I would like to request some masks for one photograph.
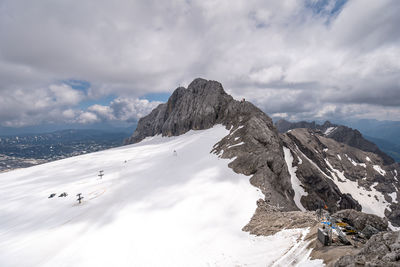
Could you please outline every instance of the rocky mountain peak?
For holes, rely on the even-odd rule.
[[[164,136],[173,136],[182,134],[190,130],[197,130],[210,128],[217,123],[227,125],[227,119],[230,115],[228,106],[236,101],[224,91],[222,85],[218,82],[197,78],[186,88],[182,87],[178,87],[169,98],[167,103],[160,105],[145,117],[140,119],[137,128],[132,137],[125,141],[127,144],[142,141],[145,137],[160,134]]]
[[[187,88],[181,87],[177,88],[166,103],[160,105],[145,117],[140,119],[136,131],[125,143],[138,143],[146,137],[161,134],[165,136],[173,136],[183,134],[190,130],[200,130],[210,128],[217,124],[223,124],[230,133],[215,145],[212,152],[220,156],[218,157],[234,159],[229,165],[235,172],[253,176],[249,179],[253,185],[261,189],[271,203],[280,204],[290,211],[296,209],[293,199],[293,190],[290,184],[290,177],[286,165],[279,135],[270,118],[263,112],[251,103],[246,101],[237,101],[227,94],[219,82],[197,78]]]
[[[337,126],[331,123],[331,122],[327,120],[327,122],[326,120],[322,126],[323,128],[327,128]]]
[[[196,78],[189,84],[188,89],[189,90],[194,94],[202,95],[206,94],[227,95],[227,94],[224,90],[222,84],[216,81],[208,80],[201,78]]]

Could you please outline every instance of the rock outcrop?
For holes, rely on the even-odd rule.
[[[236,108],[238,104],[232,97],[226,94],[221,84],[215,81],[209,81],[202,79],[195,79],[187,88],[181,87],[177,88],[170,97],[167,103],[161,104],[156,108],[147,116],[139,120],[137,128],[132,137],[126,140],[126,143],[135,143],[141,141],[146,137],[161,134],[164,136],[176,136],[184,133],[190,130],[194,130],[207,129],[218,123],[224,124],[228,124],[232,117],[236,111],[231,103],[236,103]]]
[[[285,134],[281,134],[281,138],[285,146],[289,148],[294,158],[293,165],[296,169],[296,175],[305,191],[307,195],[303,196],[300,201],[307,210],[314,210],[326,206],[331,213],[341,209],[349,209],[362,210],[360,205],[350,194],[342,193],[332,178],[324,156],[326,153],[327,145],[321,142],[321,138],[310,130],[300,128],[289,132]]]
[[[368,225],[371,226],[380,232],[384,231],[388,231],[388,222],[386,218],[382,218],[378,216],[371,214],[367,214],[362,212],[346,209],[348,210],[342,210],[332,215],[334,217],[343,221],[345,221],[350,225],[357,229],[360,232],[364,230]]]
[[[367,152],[371,152],[380,156],[383,160],[384,165],[389,165],[395,163],[395,162],[392,158],[382,151],[373,143],[365,139],[359,131],[342,125],[333,124],[328,121],[321,125],[317,124],[315,121],[311,122],[302,121],[298,122],[290,122],[282,119],[276,122],[275,125],[280,133],[284,133],[292,129],[301,128],[305,128],[314,130],[318,130],[327,137],[331,138],[337,141],[359,149]]]
[[[266,236],[275,234],[283,229],[294,229],[310,227],[311,228],[318,224],[317,218],[314,211],[301,212],[303,211],[289,211],[285,212],[276,207],[271,205],[260,199],[257,202],[257,209],[255,213],[252,217],[250,221],[242,230],[248,232],[251,234],[259,236],[260,235]]]
[[[398,164],[384,165],[382,158],[378,155],[355,148],[328,137],[317,130],[300,128],[291,130],[281,135],[281,139],[286,147],[290,149],[294,159],[292,168],[296,168],[296,175],[307,194],[301,197],[301,202],[306,209],[311,210],[318,208],[321,202],[326,206],[330,212],[345,209],[361,210],[381,216],[386,216],[395,226],[400,225],[398,194],[400,186],[397,175],[400,171]]]
[[[354,255],[349,255],[343,256],[333,265],[336,267],[344,267],[367,266],[382,266],[389,267],[400,266],[400,232],[398,231],[396,232],[382,232],[372,236],[368,241],[363,248],[358,254]]]

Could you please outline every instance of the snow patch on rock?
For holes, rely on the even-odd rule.
[[[346,154],[345,153],[346,158],[351,162],[353,166],[361,166],[365,168],[366,168],[366,164],[364,163],[358,163],[351,158]]]
[[[335,183],[338,187],[342,193],[346,193],[351,194],[354,199],[357,200],[362,207],[362,212],[373,214],[381,217],[385,217],[384,211],[390,204],[386,202],[383,194],[375,189],[375,187],[379,183],[375,183],[370,187],[370,191],[361,186],[359,186],[357,182],[346,178],[343,171],[342,172],[334,168],[326,158],[325,160],[326,163],[331,170],[331,174]]]
[[[400,231],[400,227],[397,227],[393,226],[393,224],[389,221],[388,220],[388,225],[389,229],[391,229],[393,231]]]
[[[377,165],[373,165],[373,169],[377,171],[377,172],[383,176],[387,175],[386,174],[386,171],[381,168],[381,166]]]
[[[301,183],[296,174],[297,168],[298,167],[293,167],[293,157],[290,150],[286,147],[283,147],[284,155],[287,166],[291,177],[291,181],[292,187],[295,193],[294,200],[295,203],[298,208],[302,211],[307,211],[301,203],[301,197],[303,196],[307,196],[308,194],[304,189]]]
[[[330,134],[335,130],[336,130],[337,127],[330,127],[326,129],[324,133],[325,135],[329,135]]]
[[[244,144],[244,142],[240,142],[240,143],[229,146],[229,148],[230,148],[242,145]]]
[[[395,192],[391,192],[393,193],[388,194],[391,198],[392,199],[392,203],[398,203],[397,198],[397,193]]]

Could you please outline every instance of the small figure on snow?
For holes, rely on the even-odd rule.
[[[55,194],[57,193],[54,193],[50,194],[51,195],[47,198],[52,198],[57,195]]]
[[[177,151],[175,149],[173,152],[173,156],[177,156]]]
[[[101,180],[103,175],[104,177],[104,173],[103,172],[105,171],[101,170],[100,169],[98,177],[99,175],[100,178]]]
[[[81,202],[84,197],[80,195],[82,194],[80,193],[78,194],[77,195],[78,199],[76,200],[80,203],[78,204],[81,204]]]
[[[57,197],[66,197],[68,194],[65,192],[64,192]]]

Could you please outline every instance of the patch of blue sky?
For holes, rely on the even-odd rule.
[[[324,15],[329,16],[334,16],[338,14],[342,9],[347,2],[349,0],[307,0],[306,3],[306,7],[309,8],[316,14]]]
[[[64,80],[61,82],[68,85],[72,88],[76,90],[79,90],[87,94],[88,89],[91,87],[91,83],[87,81],[83,80],[67,79],[69,80]]]

